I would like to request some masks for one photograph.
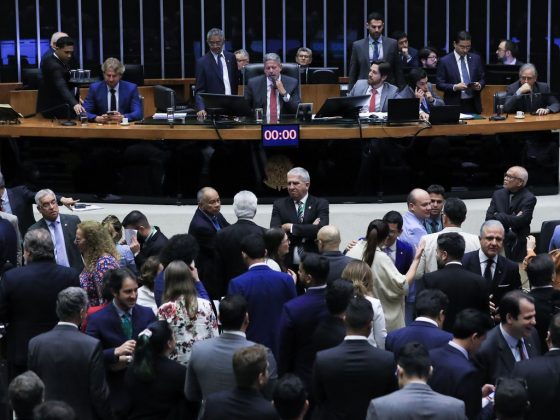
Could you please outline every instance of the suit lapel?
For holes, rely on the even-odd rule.
[[[492,291],[493,291],[500,285],[502,281],[504,276],[505,264],[504,257],[498,255],[498,259],[492,283]]]
[[[502,361],[502,362],[506,367],[506,371],[511,372],[516,362],[512,352],[508,345],[499,328],[500,327],[496,327],[498,328],[497,332],[498,336],[498,350],[499,357]],[[528,346],[527,349],[529,351]]]
[[[305,204],[303,223],[312,223],[314,220],[314,210],[315,202],[311,196],[308,196],[308,198]],[[296,220],[297,218],[297,211],[296,213]]]

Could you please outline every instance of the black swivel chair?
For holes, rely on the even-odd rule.
[[[338,77],[335,71],[331,69],[325,69],[315,69],[309,77],[308,83],[313,84],[338,84]]]
[[[552,236],[556,226],[560,225],[560,220],[551,220],[549,221],[544,221],[541,226],[540,236],[536,248],[536,254],[543,253],[547,253]]]
[[[138,86],[144,86],[144,72],[143,65],[139,64],[125,64],[125,71],[121,79],[135,84]]]
[[[41,75],[39,68],[22,68],[22,85],[23,83],[22,90],[34,90],[38,89]]]

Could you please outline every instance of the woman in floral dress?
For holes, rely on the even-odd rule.
[[[164,302],[158,311],[159,320],[166,320],[172,328],[177,342],[175,350],[170,354],[170,358],[186,366],[189,360],[193,344],[197,341],[211,338],[218,335],[217,321],[209,301],[198,297],[194,282],[199,281],[196,268],[191,268],[182,261],[177,260],[171,262],[164,271],[165,287],[163,298]]]

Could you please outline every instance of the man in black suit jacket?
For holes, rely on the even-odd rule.
[[[158,226],[151,226],[146,216],[139,211],[134,210],[125,216],[122,222],[123,227],[127,230],[129,229],[137,231],[136,235],[131,237],[130,249],[134,253],[136,266],[140,270],[145,261],[151,256],[158,256],[160,252],[168,242],[167,238],[160,230]]]
[[[21,246],[18,239],[18,233],[10,221],[7,220],[0,217],[0,276],[6,271],[17,266],[19,264],[18,259],[18,248]],[[0,210],[1,212],[1,205]]]
[[[111,419],[112,415],[109,400],[109,390],[106,382],[101,343],[96,339],[80,332],[78,328],[87,313],[87,293],[79,287],[71,287],[61,291],[58,295],[56,306],[56,311],[60,321],[52,330],[35,337],[29,342],[29,359],[28,368],[38,374],[45,384],[45,400],[62,400],[73,408],[78,418],[86,420],[105,419]]]
[[[227,292],[227,288],[230,280],[247,271],[247,268],[243,260],[241,253],[241,241],[246,237],[253,234],[263,236],[266,229],[254,223],[253,220],[257,210],[257,198],[251,191],[241,191],[234,196],[233,207],[235,215],[238,219],[237,222],[218,231],[216,236],[215,251],[215,285],[219,291],[219,297],[224,296]]]
[[[449,305],[443,325],[444,330],[451,331],[454,323],[456,314],[465,308],[473,308],[485,313],[489,311],[488,289],[483,277],[466,270],[461,263],[464,252],[465,242],[463,237],[458,232],[451,232],[438,235],[436,257],[438,261],[438,266],[444,267],[437,271],[425,274],[419,281],[417,292],[430,288],[442,290],[449,299]]]
[[[541,354],[539,339],[535,326],[535,313],[534,300],[531,296],[520,291],[516,290],[508,293],[500,300],[499,311],[501,323],[492,329],[474,356],[475,363],[483,375],[483,383],[495,383],[498,377],[510,376],[516,363],[522,360],[533,358]]]
[[[269,122],[277,122],[284,114],[296,114],[297,107],[300,102],[299,87],[297,79],[281,74],[282,64],[279,56],[274,53],[269,53],[264,56],[264,75],[258,76],[248,80],[244,95],[252,109],[262,108]],[[273,98],[272,102],[269,98]]]
[[[345,321],[347,332],[344,342],[333,348],[318,352],[316,357],[312,382],[315,401],[317,405],[313,418],[320,419],[364,419],[371,399],[385,395],[397,390],[397,381],[395,375],[396,366],[393,353],[378,349],[370,345],[367,340],[372,328],[373,318],[373,310],[371,305],[364,297],[355,297],[349,303],[345,313]]]
[[[236,58],[234,54],[223,49],[225,44],[225,39],[223,31],[217,28],[212,28],[207,33],[207,41],[210,51],[196,61],[196,71],[195,100],[198,111],[197,115],[201,117],[206,117],[206,112],[204,102],[198,93],[209,93],[218,94],[237,95],[238,73]]]
[[[474,251],[464,254],[462,262],[464,267],[470,271],[485,278],[492,307],[492,315],[497,314],[496,309],[501,299],[507,292],[521,288],[521,283],[518,264],[500,255],[503,248],[504,232],[503,226],[499,221],[493,220],[489,220],[482,224],[479,237],[481,247],[478,251]]]
[[[198,243],[200,250],[195,260],[198,270],[199,276],[209,293],[212,299],[219,299],[221,296],[221,288],[215,280],[215,274],[214,266],[216,235],[222,229],[231,226],[221,213],[221,202],[220,197],[217,191],[210,187],[204,187],[198,191],[197,196],[198,207],[194,214],[189,226],[188,233],[195,237]]]
[[[536,357],[516,363],[512,372],[512,377],[521,378],[526,380],[530,403],[529,412],[527,418],[530,420],[554,420],[558,418],[558,399],[560,396],[560,314],[556,314],[553,318],[548,329],[549,333],[547,340],[549,351],[542,356]]]
[[[343,271],[348,263],[354,260],[354,259],[345,255],[339,250],[341,241],[340,233],[337,227],[333,225],[328,225],[322,227],[317,234],[317,244],[320,254],[329,260],[329,274],[327,278],[327,283],[329,283],[340,278]]]
[[[249,420],[277,420],[278,416],[271,403],[264,398],[260,391],[266,384],[268,380],[267,351],[264,346],[257,344],[252,346],[239,349],[233,354],[233,368],[237,386],[232,390],[219,392],[211,394],[207,397],[202,419],[207,420],[236,419],[241,418]]]
[[[7,323],[6,337],[7,357],[9,365],[11,378],[26,370],[28,342],[31,338],[52,328],[58,321],[55,310],[55,305],[58,292],[68,287],[79,286],[78,272],[72,268],[64,267],[55,263],[54,254],[54,248],[49,232],[40,228],[26,233],[24,240],[24,253],[27,265],[22,267],[15,268],[5,273],[0,284],[0,322]]]
[[[401,88],[405,85],[401,61],[398,52],[397,40],[382,36],[384,25],[384,16],[376,12],[368,14],[367,21],[368,35],[365,39],[358,40],[353,43],[349,69],[349,83],[348,88],[350,91],[358,79],[367,79],[372,61],[383,61],[389,63],[391,67],[391,72],[386,81]]]
[[[28,228],[29,230],[40,229],[46,229],[50,234],[54,245],[56,262],[60,265],[72,267],[79,271],[83,269],[83,262],[81,254],[75,243],[75,239],[77,227],[81,221],[79,217],[74,215],[60,214],[56,196],[52,190],[48,189],[44,189],[37,192],[35,196],[35,201],[37,205],[37,209],[44,217]]]
[[[537,200],[533,193],[526,188],[528,177],[528,173],[526,169],[520,166],[512,166],[504,175],[503,188],[494,192],[486,214],[486,220],[497,220],[501,222],[504,227],[505,231],[504,247],[506,256],[512,260],[518,262],[522,261],[526,254],[526,238],[530,231],[530,227],[533,213]]]
[[[329,224],[329,204],[327,200],[309,195],[310,177],[308,171],[301,167],[291,168],[287,175],[287,186],[289,197],[276,200],[273,205],[270,227],[280,227],[288,234],[290,241],[290,250],[286,260],[289,266],[297,266],[301,259],[299,255],[303,252],[319,252],[315,242],[319,229]]]
[[[74,50],[74,42],[69,36],[58,38],[56,45],[56,50],[53,55],[45,58],[41,63],[41,83],[38,90],[37,107],[37,112],[42,114],[45,118],[67,118],[72,115],[72,111],[76,114],[84,113],[85,110],[78,100],[75,94],[68,84],[70,78],[70,74],[67,65],[72,57]]]

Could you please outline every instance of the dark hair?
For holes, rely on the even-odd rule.
[[[384,16],[381,14],[377,12],[372,12],[367,15],[367,20],[368,24],[371,20],[382,20],[380,21],[384,22]]]
[[[528,264],[526,270],[527,274],[531,287],[538,287],[547,285],[551,285],[553,275],[555,271],[555,266],[553,261],[550,255],[546,254],[540,254],[532,258]]]
[[[507,315],[509,314],[515,319],[517,319],[520,313],[520,303],[522,299],[524,299],[534,304],[534,298],[530,295],[523,292],[519,290],[514,290],[507,293],[501,298],[498,309],[502,325],[503,324],[507,323]]]
[[[141,212],[137,210],[133,210],[126,215],[122,222],[122,226],[126,228],[132,228],[137,229],[139,226],[150,227],[149,223],[146,216]]]
[[[429,377],[431,362],[427,348],[423,344],[416,342],[409,342],[400,351],[397,356],[397,363],[404,371],[407,376],[412,377],[416,377],[426,379]]]
[[[128,268],[120,268],[116,269],[109,270],[104,274],[103,279],[103,283],[108,285],[109,288],[112,293],[117,294],[120,292],[123,283],[125,279],[130,278],[137,282],[136,277]]]
[[[74,40],[70,37],[66,36],[63,36],[58,39],[55,44],[57,48],[63,48],[67,46],[74,46],[75,44]]]
[[[371,266],[374,260],[376,250],[379,245],[382,244],[387,237],[389,233],[389,228],[386,222],[380,219],[376,219],[369,223],[366,234],[366,244],[363,251],[362,260]]]
[[[505,50],[509,50],[511,53],[513,57],[517,57],[518,53],[518,48],[516,44],[512,41],[507,39],[503,39],[499,42],[505,42]]]
[[[467,212],[467,208],[464,202],[459,198],[451,197],[446,200],[442,211],[453,224],[459,226],[465,221]]]
[[[301,259],[301,263],[305,272],[313,277],[314,284],[318,285],[323,284],[326,282],[330,267],[328,259],[323,256],[315,253],[304,253]]]
[[[233,295],[227,295],[219,302],[219,317],[223,330],[239,330],[244,322],[247,311],[247,307],[248,305],[246,300],[242,295],[237,294]]]
[[[523,419],[529,407],[529,396],[526,381],[521,378],[515,378],[501,377],[497,379],[494,400],[494,413],[498,415],[496,418],[505,419]]]
[[[158,256],[149,256],[143,264],[140,270],[139,281],[142,285],[146,287],[151,291],[153,291],[155,278],[158,273],[160,262]]]
[[[549,325],[548,330],[550,333],[550,339],[553,346],[554,347],[560,347],[560,313],[557,313],[552,317]]]
[[[397,224],[398,230],[402,230],[403,224],[403,218],[401,214],[397,211],[391,210],[384,215],[382,220],[389,224]]]
[[[350,300],[354,294],[354,287],[351,280],[337,279],[328,284],[326,290],[325,297],[327,309],[331,315],[341,315],[346,309]]]
[[[42,402],[44,394],[44,384],[40,378],[32,371],[27,371],[15,377],[10,383],[8,389],[8,395],[11,406],[16,413],[18,417],[30,416],[34,407],[38,405]]]
[[[456,232],[449,232],[438,235],[437,240],[437,248],[441,250],[446,252],[451,259],[456,260],[461,260],[464,254],[465,248],[465,241],[463,236]]]
[[[434,48],[430,47],[427,47],[420,49],[418,53],[418,58],[421,59],[427,60],[430,54],[433,53],[437,54],[437,50]]]
[[[275,261],[280,267],[283,272],[287,272],[285,263],[278,253],[278,250],[286,234],[282,229],[278,228],[272,228],[267,230],[264,234],[264,239],[268,258]]]
[[[73,420],[78,419],[74,410],[70,405],[62,401],[50,400],[44,402],[38,406],[33,410],[33,420]]]
[[[233,369],[238,387],[247,389],[252,388],[259,375],[265,372],[267,367],[267,351],[265,347],[259,344],[255,344],[253,346],[242,348],[236,351],[233,356]]]
[[[456,34],[454,40],[454,42],[458,43],[461,41],[471,41],[471,36],[470,32],[463,30],[456,32]]]
[[[391,66],[389,62],[378,60],[377,61],[373,61],[372,64],[374,64],[378,65],[378,69],[380,74],[380,76],[388,76],[391,72]]]
[[[155,321],[148,325],[146,329],[139,334],[137,340],[131,368],[132,373],[135,377],[144,382],[150,382],[155,380],[157,373],[155,370],[155,359],[163,353],[169,340],[173,337],[173,333],[167,321],[162,320],[160,321]]]
[[[374,315],[371,303],[365,298],[361,296],[352,297],[349,302],[345,312],[345,322],[348,327],[354,330],[363,329],[370,325]]]
[[[194,279],[190,269],[184,261],[180,260],[175,260],[168,264],[164,272],[165,286],[163,296],[163,302],[168,302],[173,301],[181,297],[183,297],[187,313],[191,320],[197,318],[198,304],[197,293]]]
[[[299,416],[303,410],[305,403],[307,400],[307,393],[304,385],[300,378],[294,374],[287,373],[278,380],[273,395],[274,406],[281,419],[293,419]]]
[[[413,90],[413,92],[416,88],[416,83],[422,79],[427,78],[427,75],[425,71],[421,68],[412,68],[409,73],[408,75],[408,79],[409,85]]]
[[[438,289],[424,289],[416,296],[415,309],[416,316],[425,316],[431,318],[436,318],[442,310],[446,313],[449,303],[449,299],[445,293]]]
[[[469,308],[463,310],[458,313],[453,324],[452,331],[454,338],[465,339],[476,333],[480,336],[485,335],[493,326],[490,318],[487,314],[475,309]]]
[[[199,247],[197,240],[191,234],[179,234],[171,237],[161,251],[159,255],[160,262],[165,268],[171,261],[180,260],[184,262],[188,265],[192,263],[198,255]]]
[[[429,193],[427,194],[435,194],[442,195],[445,199],[445,188],[442,186],[438,184],[432,184],[425,190]],[[423,69],[422,72],[423,70],[425,74],[425,72]]]
[[[241,240],[240,247],[241,251],[245,253],[249,258],[254,259],[260,259],[264,258],[266,253],[266,249],[265,242],[262,235],[256,234],[251,234],[246,236]]]
[[[407,33],[401,30],[397,30],[392,33],[392,38],[393,38],[398,41],[399,40],[404,38],[408,38],[408,37]]]

